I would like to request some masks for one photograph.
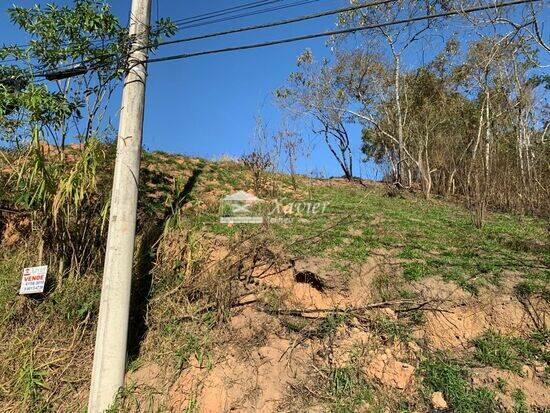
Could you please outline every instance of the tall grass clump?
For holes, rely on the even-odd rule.
[[[62,152],[55,152],[47,143],[43,143],[35,130],[32,141],[15,161],[10,181],[11,186],[14,190],[14,203],[17,208],[30,212],[38,246],[38,254],[42,262],[58,268],[58,281],[61,282],[64,275],[78,276],[97,266],[102,255],[109,202],[109,174],[104,173],[109,169],[108,155],[109,147],[96,139],[90,139],[84,145]]]

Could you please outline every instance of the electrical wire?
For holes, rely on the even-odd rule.
[[[365,26],[359,26],[350,28],[293,37],[282,39],[232,47],[221,48],[191,53],[186,53],[156,58],[149,58],[139,62],[136,64],[155,63],[207,55],[258,48],[310,39],[333,36],[343,34],[351,33],[402,24],[463,14],[467,14],[484,10],[497,9],[522,4],[539,2],[543,0],[514,0],[514,1],[491,4],[492,5],[473,7],[426,15],[405,19]],[[106,64],[101,64],[91,68],[96,69],[113,63],[109,62]],[[38,73],[34,76],[43,77],[47,73]],[[189,39],[180,39],[177,41],[191,41]],[[270,23],[272,24],[281,23],[281,22]],[[212,35],[203,35],[207,37]],[[237,30],[248,29],[243,28]]]
[[[193,24],[187,24],[182,26],[178,26],[179,28],[184,30],[192,28],[200,27],[217,23],[229,21],[246,17],[254,16],[270,12],[277,11],[300,6],[308,4],[315,3],[322,0],[302,0],[291,4],[278,6],[246,13],[241,14],[239,15],[222,18],[215,20],[209,20],[205,22],[201,23]]]
[[[230,7],[225,9],[217,10],[209,12],[175,20],[171,21],[178,26],[189,23],[194,23],[197,19],[201,19],[209,16],[214,17],[219,17],[225,14],[229,14],[248,9],[254,7],[258,7],[284,1],[286,0],[262,0],[243,4],[242,5]],[[10,47],[26,48],[31,46],[31,43],[27,43],[25,44],[18,44],[10,45]],[[92,43],[96,42],[95,43],[103,41],[103,39],[92,40]],[[130,20],[132,17],[130,13],[129,18]],[[16,58],[11,60],[17,60]],[[206,22],[205,25],[209,22]]]
[[[256,30],[276,27],[293,23],[305,21],[309,20],[361,9],[395,2],[396,0],[381,0],[375,2],[346,7],[337,9],[333,9],[313,14],[306,15],[294,18],[287,19],[269,23],[250,26],[207,34],[159,42],[155,46],[159,47],[174,44],[206,39],[233,34]]]
[[[366,26],[361,26],[312,34],[293,37],[282,39],[232,47],[208,50],[199,52],[179,54],[157,58],[147,59],[137,64],[151,63],[155,63],[221,53],[235,51],[252,49],[287,43],[323,37],[335,36],[337,35],[351,33],[402,24],[462,14],[467,14],[486,10],[503,8],[521,4],[538,2],[544,0],[516,0],[514,1],[497,3],[490,5],[473,7],[427,15]]]
[[[244,10],[251,9],[285,1],[286,0],[269,0],[267,1],[263,0],[243,4],[239,6],[235,6],[224,9],[219,10],[205,13],[197,15],[190,17],[173,20],[173,24],[174,23],[179,25],[182,24],[192,23],[208,18],[220,17],[221,15],[235,13]]]
[[[369,7],[372,7],[397,1],[398,0],[381,0],[372,3],[368,3],[336,9],[333,9],[317,13],[269,23],[244,27],[225,31],[212,33],[204,35],[190,37],[160,42],[154,46],[157,47],[173,44],[194,41],[249,31],[275,27],[289,24],[318,18],[351,11]],[[70,67],[76,63],[62,65],[57,67],[56,70]],[[142,50],[146,48],[151,48],[151,45],[148,45],[135,50]],[[79,63],[86,64],[93,60],[92,58]],[[115,55],[113,54],[106,54],[103,58]]]

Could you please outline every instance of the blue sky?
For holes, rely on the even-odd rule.
[[[203,156],[209,158],[224,155],[239,156],[249,150],[256,123],[255,117],[262,116],[270,132],[275,133],[280,123],[280,114],[273,99],[274,90],[283,85],[290,72],[295,68],[296,58],[307,46],[320,56],[329,54],[323,39],[260,49],[195,58],[151,65],[147,98],[146,135],[145,144],[150,147]],[[159,51],[160,55],[195,51],[267,40],[325,30],[335,26],[334,17],[276,29],[245,33],[190,44],[167,47]],[[191,30],[190,33],[199,33],[286,18],[290,15],[299,15],[328,7],[346,5],[346,0],[327,0],[314,5],[299,7]],[[243,1],[226,0],[213,2],[185,1],[160,1],[160,14],[181,17],[190,16],[243,3]],[[340,174],[336,164],[324,148],[317,148],[309,162],[302,160],[302,172],[309,172],[316,168],[326,168],[326,174]],[[157,13],[154,6],[153,17]],[[310,133],[305,129],[301,133]]]
[[[280,127],[281,114],[273,98],[274,90],[283,85],[290,72],[296,68],[296,58],[307,47],[312,49],[316,57],[330,56],[330,51],[325,45],[325,38],[266,48],[160,63],[150,65],[146,97],[146,109],[143,144],[146,148],[214,159],[224,155],[238,157],[250,151],[257,117],[262,116],[272,134]],[[245,33],[203,41],[163,47],[156,54],[160,56],[242,44],[334,29],[336,19],[332,16],[311,21],[267,30]],[[252,24],[272,21],[348,5],[347,0],[322,0],[316,3],[186,30],[178,32],[177,37],[199,34]],[[152,19],[157,19],[157,2],[160,16],[179,19],[242,4],[248,1],[242,0],[193,1],[153,0]],[[341,175],[339,168],[324,145],[313,136],[309,127],[299,127],[300,132],[314,146],[311,155],[300,161],[300,173],[321,173],[326,176]],[[24,43],[27,39],[23,33],[11,24],[4,9],[0,15],[0,34],[3,43]],[[371,166],[360,165],[360,128],[351,126],[357,161],[355,167],[357,172],[363,169],[363,176],[375,177],[376,173]],[[130,0],[111,0],[112,9],[123,23],[127,23]],[[117,126],[116,115],[120,102],[120,92],[112,97],[113,124]],[[28,8],[37,3],[43,5],[49,1],[17,0],[15,4]],[[56,0],[56,4],[71,4],[69,0]]]
[[[296,69],[296,58],[306,48],[311,48],[316,58],[330,57],[331,53],[325,44],[325,38],[270,47],[154,64],[150,64],[146,98],[146,109],[143,144],[146,148],[214,159],[224,155],[238,157],[250,151],[257,117],[262,116],[270,133],[275,133],[281,125],[281,114],[273,98],[274,90],[283,85],[290,72]],[[221,38],[163,47],[157,52],[161,56],[243,44],[335,29],[335,16],[266,30],[238,34]],[[348,5],[348,0],[321,0],[312,4],[177,32],[176,37],[186,36],[282,19]],[[245,0],[194,1],[188,0],[153,0],[152,19],[160,17],[184,18],[245,3]],[[300,160],[299,171],[303,173],[319,173],[325,176],[341,175],[341,171],[320,139],[315,137],[306,123],[297,128],[313,149],[311,155]],[[360,125],[351,125],[350,130],[355,156],[355,174],[370,178],[380,178],[380,173],[373,165],[360,163]],[[7,15],[4,11],[0,16],[0,33],[3,43],[23,43],[28,39],[10,23]],[[429,59],[438,48],[419,44],[405,55],[405,68]],[[123,23],[127,23],[130,0],[110,0],[113,10]],[[120,92],[112,97],[111,112],[113,116],[113,124],[117,125],[116,115],[120,104]],[[26,7],[49,2],[34,0],[16,0],[15,4]],[[71,0],[56,0],[55,4],[69,4]],[[440,34],[449,34],[450,27],[446,26]]]

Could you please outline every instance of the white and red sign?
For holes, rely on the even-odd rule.
[[[31,267],[23,269],[23,275],[20,289],[18,294],[30,294],[43,293],[45,285],[48,266],[39,266],[37,267]]]

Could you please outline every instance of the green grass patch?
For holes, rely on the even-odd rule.
[[[429,270],[425,263],[421,262],[410,262],[403,265],[404,269],[403,274],[405,279],[409,281],[416,281],[421,279],[427,276]]]
[[[280,319],[282,323],[289,332],[299,333],[305,337],[312,338],[325,338],[334,335],[340,326],[346,324],[349,320],[348,314],[342,313],[329,313],[326,317],[319,321],[315,320],[309,320],[298,317],[285,317]]]
[[[498,411],[495,401],[495,396],[493,392],[486,388],[475,388],[470,384],[468,370],[462,366],[450,360],[438,357],[425,360],[421,365],[421,373],[424,378],[424,384],[430,392],[437,391],[441,391],[453,412],[458,413],[490,413]]]
[[[518,388],[518,389],[514,390],[514,391],[511,395],[514,405],[513,404],[514,413],[529,413],[529,409],[527,405],[526,397],[522,390]]]
[[[372,320],[371,329],[375,331],[379,335],[383,337],[390,342],[399,341],[405,342],[410,340],[410,334],[411,332],[409,327],[400,323],[399,321],[383,317]]]
[[[209,352],[209,347],[208,338],[203,336],[201,337],[191,332],[186,332],[184,336],[179,349],[175,352],[176,366],[177,370],[181,370],[189,366],[190,358],[194,356],[198,363],[202,367],[206,366],[209,367],[211,363]]]
[[[528,298],[535,295],[540,295],[545,301],[550,301],[550,290],[548,287],[548,282],[541,281],[536,279],[528,279],[520,282],[514,286],[514,292],[519,299],[523,299]]]
[[[541,342],[533,338],[528,340],[518,337],[510,337],[504,336],[492,331],[485,333],[473,341],[475,348],[474,356],[476,360],[484,364],[515,372],[520,374],[522,365],[542,360],[548,361],[549,355],[544,349]]]
[[[337,413],[349,413],[356,412],[358,408],[366,402],[373,402],[373,392],[361,373],[352,367],[334,368],[330,373],[329,393],[334,400],[330,407],[330,412]]]

